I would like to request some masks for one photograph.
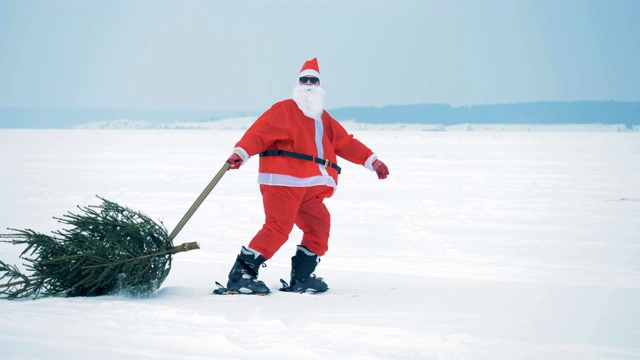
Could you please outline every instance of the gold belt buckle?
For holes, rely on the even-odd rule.
[[[325,159],[324,163],[324,167],[326,168],[329,167],[330,163],[328,159]]]

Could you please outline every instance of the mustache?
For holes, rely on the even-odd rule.
[[[300,85],[296,85],[294,89],[294,95],[298,94],[304,96],[318,96],[322,98],[326,95],[326,92],[322,86],[314,86]]]

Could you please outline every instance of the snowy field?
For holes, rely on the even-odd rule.
[[[199,241],[202,249],[175,255],[171,272],[158,293],[148,298],[107,297],[0,300],[0,359],[575,359],[640,359],[640,133],[596,132],[446,132],[357,130],[355,135],[377,152],[390,168],[391,176],[383,182],[364,168],[344,162],[338,193],[327,201],[333,220],[330,250],[315,272],[330,284],[330,292],[316,296],[275,292],[269,296],[213,296],[214,280],[224,282],[238,251],[262,225],[262,205],[256,180],[258,160],[252,158],[240,171],[228,172],[174,242]],[[163,221],[170,232],[226,159],[243,131],[113,130],[0,130],[0,233],[9,227],[49,233],[61,227],[52,217],[100,202],[96,194]],[[290,260],[301,234],[296,228],[289,241],[261,272],[261,278],[275,291],[281,278],[288,279]],[[0,260],[18,264],[20,247],[0,242]]]

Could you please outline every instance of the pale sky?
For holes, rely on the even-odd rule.
[[[112,0],[55,1],[0,0],[0,107],[62,107],[208,109],[222,110],[265,109],[275,102],[290,97],[303,61],[317,56],[327,93],[327,108],[426,103],[443,103],[455,106],[552,100],[557,101],[594,100],[640,101],[640,0],[559,0],[327,1],[270,1],[232,0],[210,1],[172,0],[164,1]]]

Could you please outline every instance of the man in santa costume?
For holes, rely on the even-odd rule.
[[[298,83],[294,89],[292,98],[278,102],[257,119],[237,143],[228,161],[231,169],[237,169],[252,156],[260,155],[258,182],[260,186],[266,218],[263,226],[246,247],[243,246],[229,274],[227,289],[228,293],[255,294],[264,295],[271,291],[262,281],[257,279],[260,266],[274,255],[287,240],[295,224],[303,231],[303,237],[292,260],[290,284],[286,290],[298,292],[324,292],[329,288],[323,279],[313,274],[317,264],[328,249],[328,241],[330,230],[330,215],[323,201],[334,193],[337,186],[340,168],[337,164],[337,156],[360,165],[376,173],[379,179],[385,179],[389,173],[387,166],[366,146],[351,135],[333,118],[324,109],[325,91],[321,84],[321,76],[316,58],[305,62],[298,76]]]

